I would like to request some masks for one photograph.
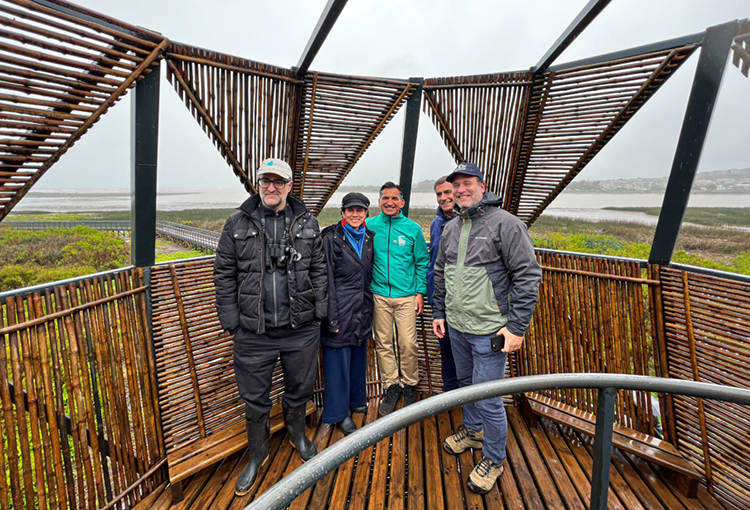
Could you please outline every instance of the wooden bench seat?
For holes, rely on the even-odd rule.
[[[665,468],[674,474],[679,485],[683,487],[687,497],[695,497],[702,475],[693,464],[682,456],[675,446],[668,442],[615,423],[613,429],[613,446],[654,463]],[[548,418],[553,421],[571,428],[576,431],[593,437],[595,433],[596,416],[592,414],[536,393],[525,393],[525,401],[529,411],[534,414]]]
[[[181,481],[210,466],[247,446],[247,436],[244,420],[217,433],[211,435],[203,439],[169,452],[167,458],[170,482],[173,488],[173,493],[179,494]],[[270,433],[272,434],[284,428],[281,402],[273,406],[270,415]],[[317,408],[313,402],[309,401],[306,407],[306,416],[316,418]],[[314,422],[311,426],[318,426]]]

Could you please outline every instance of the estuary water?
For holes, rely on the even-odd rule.
[[[660,194],[609,194],[563,193],[545,210],[544,215],[595,220],[616,220],[655,224],[658,218],[641,213],[605,210],[604,207],[661,207],[663,196]],[[130,210],[130,191],[126,189],[88,190],[59,190],[33,190],[14,208],[14,212],[43,211],[58,213]],[[157,199],[157,208],[164,211],[190,209],[235,208],[248,197],[247,192],[238,188],[216,189],[160,189]],[[750,194],[695,194],[690,197],[689,207],[717,207],[740,208],[750,207]],[[435,208],[436,204],[433,193],[412,193],[411,208]],[[339,207],[345,192],[335,192],[327,206]],[[372,203],[376,205],[378,196],[377,192],[366,192]]]

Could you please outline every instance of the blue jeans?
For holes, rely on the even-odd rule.
[[[492,335],[474,335],[461,332],[448,325],[455,365],[460,387],[485,382],[503,379],[507,360],[507,353],[491,351],[490,339]],[[483,455],[489,458],[493,463],[502,464],[506,458],[507,420],[502,396],[463,406],[463,421],[466,428],[475,431],[484,430],[485,439],[483,449]]]

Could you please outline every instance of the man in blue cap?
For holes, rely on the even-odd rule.
[[[536,260],[533,246],[524,224],[517,218],[501,208],[501,199],[491,192],[485,193],[484,175],[474,163],[462,163],[445,179],[451,183],[459,217],[445,226],[435,266],[433,329],[438,338],[443,337],[448,329],[460,387],[504,378],[508,353],[520,349],[537,301],[538,289],[542,272]],[[469,448],[483,448],[483,457],[470,474],[468,484],[471,490],[480,494],[489,492],[504,469],[503,465],[506,457],[507,423],[502,396],[463,406],[463,424],[455,433],[444,440],[444,450],[457,455]]]

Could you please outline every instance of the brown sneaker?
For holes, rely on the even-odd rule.
[[[490,491],[498,479],[504,471],[504,464],[496,464],[486,457],[483,456],[481,460],[475,467],[469,476],[468,485],[473,492],[484,495]]]
[[[461,425],[456,433],[446,438],[443,442],[444,449],[451,454],[458,455],[467,449],[470,448],[478,449],[483,447],[484,434],[483,431],[473,431]]]

